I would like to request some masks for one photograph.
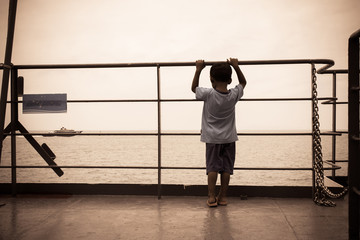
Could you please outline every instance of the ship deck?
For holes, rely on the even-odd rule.
[[[309,198],[270,198],[250,197],[244,200],[238,197],[229,197],[229,205],[210,209],[206,204],[206,197],[192,196],[164,196],[159,200],[154,196],[104,195],[73,195],[39,194],[31,195],[26,194],[13,197],[6,195],[0,195],[0,202],[7,205],[0,207],[1,222],[0,227],[0,239],[52,240],[75,239],[177,239],[282,239],[320,239],[348,239],[348,197],[335,200],[337,207],[324,207],[318,206]]]

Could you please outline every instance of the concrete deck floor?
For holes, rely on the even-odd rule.
[[[24,239],[28,240],[99,239],[103,240],[112,239],[248,239],[284,239],[288,240],[295,239],[334,239],[339,240],[348,238],[348,198],[336,200],[337,206],[333,208],[316,206],[311,199],[267,198],[251,198],[244,200],[237,198],[229,198],[229,205],[225,207],[210,208],[206,207],[206,197],[169,197],[165,196],[159,201],[156,196],[84,195],[21,195],[16,198],[5,196],[0,196],[0,203],[7,203],[0,208],[0,240]]]

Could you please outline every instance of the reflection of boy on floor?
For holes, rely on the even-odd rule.
[[[196,99],[204,101],[202,117],[201,137],[201,141],[206,143],[206,166],[208,178],[208,198],[207,203],[209,207],[214,207],[218,205],[227,205],[226,196],[227,190],[229,185],[230,177],[233,173],[233,169],[235,160],[235,143],[238,139],[235,123],[235,105],[243,95],[243,90],[247,83],[245,78],[238,65],[238,60],[234,58],[230,58],[227,62],[214,64],[211,68],[210,73],[210,79],[213,88],[208,88],[198,87],[200,74],[206,63],[202,60],[196,61],[196,70],[192,84],[192,90],[196,95]],[[238,77],[239,83],[235,88],[228,90],[226,86],[232,82],[231,76],[232,72],[230,65],[233,67]],[[216,197],[215,190],[218,173],[221,173],[221,186],[219,194]]]

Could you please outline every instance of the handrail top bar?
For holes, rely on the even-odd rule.
[[[195,66],[195,62],[147,62],[143,63],[110,63],[88,64],[49,64],[27,65],[14,65],[14,68],[19,69],[59,69],[82,68],[112,68],[135,67],[163,67],[186,66]],[[286,59],[284,60],[259,60],[239,61],[239,65],[260,65],[295,64],[327,64],[321,68],[318,72],[324,71],[331,67],[335,64],[333,60],[329,59]],[[223,61],[205,61],[205,65],[212,65]]]
[[[193,99],[194,98],[188,99],[185,98],[181,99],[173,98],[175,99],[102,99],[104,100],[96,99],[70,99],[65,102],[70,103],[97,103],[104,102],[102,103],[110,102],[114,103],[115,102],[126,102],[124,103],[133,102],[201,102],[201,100]],[[251,102],[258,101],[310,101],[313,99],[311,98],[243,98],[238,101],[253,101]],[[319,97],[316,99],[321,101],[328,100],[322,103],[326,104],[330,102],[338,100],[336,97]],[[24,101],[19,100],[21,101],[6,101],[6,103],[24,103]]]

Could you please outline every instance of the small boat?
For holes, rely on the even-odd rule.
[[[68,137],[70,136],[74,136],[81,133],[83,131],[76,131],[72,129],[66,129],[65,127],[61,127],[61,129],[60,130],[56,130],[52,132],[50,132],[47,134],[42,136],[64,136]]]

